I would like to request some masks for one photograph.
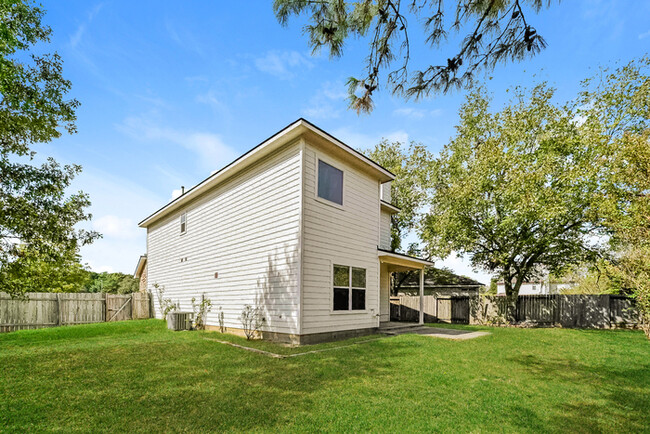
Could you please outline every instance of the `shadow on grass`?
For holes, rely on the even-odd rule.
[[[393,370],[393,360],[404,351],[399,344],[378,341],[365,344],[373,346],[372,350],[349,347],[337,350],[336,354],[326,353],[295,359],[277,360],[203,339],[199,333],[175,333],[147,324],[149,331],[156,339],[124,341],[121,335],[105,335],[104,345],[99,345],[93,338],[104,335],[97,330],[55,332],[57,338],[40,340],[27,336],[38,352],[15,351],[11,357],[0,357],[5,375],[0,380],[0,427],[19,430],[35,427],[69,430],[91,430],[108,425],[119,431],[178,430],[200,431],[215,430],[257,430],[291,426],[295,416],[309,412],[316,401],[313,395],[319,391],[340,387],[345,383],[358,383],[364,379],[388,376]],[[54,341],[65,347],[52,346],[49,351],[40,347],[38,343]],[[85,335],[89,338],[82,347],[72,344]]]
[[[0,338],[0,431],[53,430],[66,431],[188,431],[365,430],[382,431],[411,429],[433,431],[647,431],[646,413],[650,403],[650,364],[645,345],[636,334],[596,334],[557,330],[496,329],[489,339],[459,342],[408,335],[393,337],[297,358],[275,359],[204,339],[207,333],[169,332],[162,321],[155,320],[37,331]],[[275,352],[293,349],[262,343]],[[320,348],[351,342],[341,342],[308,348]],[[233,337],[239,344],[247,341]]]
[[[545,422],[544,431],[564,431],[569,427],[580,427],[579,432],[641,432],[650,429],[649,409],[650,405],[650,360],[633,368],[614,367],[603,363],[590,364],[584,363],[578,358],[559,358],[553,355],[547,357],[525,354],[505,358],[525,368],[527,373],[543,383],[559,382],[575,388],[587,386],[598,391],[594,394],[575,396],[569,401],[559,405],[559,416]],[[538,420],[538,415],[530,414],[524,419],[526,423],[521,428],[530,428],[531,421]],[[517,407],[512,410],[519,414],[528,410]]]

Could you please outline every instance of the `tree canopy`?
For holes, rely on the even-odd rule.
[[[287,25],[291,16],[304,14],[309,17],[304,31],[314,52],[326,47],[331,57],[342,57],[346,40],[366,37],[369,41],[369,52],[365,60],[364,71],[360,77],[350,77],[348,81],[350,106],[359,112],[370,112],[373,107],[373,95],[382,85],[380,77],[387,72],[386,85],[394,94],[408,98],[416,98],[471,85],[479,71],[492,69],[500,62],[516,61],[535,54],[546,47],[546,41],[537,33],[529,16],[550,5],[551,0],[458,0],[450,7],[445,7],[442,0],[365,0],[354,2],[335,0],[274,0],[274,12],[282,25]],[[412,59],[412,44],[418,39],[438,53],[435,62]],[[457,35],[461,41],[457,50],[442,47],[450,35]],[[422,22],[422,29],[414,30],[413,22]],[[422,38],[414,38],[414,32],[423,31]],[[409,70],[413,61],[418,65],[415,70]]]
[[[602,247],[592,240],[601,234],[598,227],[591,224],[589,209],[599,193],[596,159],[594,149],[585,143],[570,107],[556,107],[552,101],[554,90],[542,83],[529,92],[515,88],[512,102],[498,113],[489,112],[490,100],[483,89],[472,91],[460,111],[460,124],[455,138],[444,149],[434,167],[432,205],[423,225],[423,237],[429,249],[442,257],[454,252],[470,255],[473,265],[498,274],[504,279],[507,295],[517,294],[522,282],[535,276],[541,269],[557,273],[567,266],[580,263],[599,253]]]
[[[99,292],[118,294],[126,294],[139,291],[139,282],[131,275],[117,272],[113,273],[101,272],[103,273],[92,272],[88,272],[88,279],[81,291],[94,293]]]
[[[75,111],[79,104],[75,99],[65,99],[71,85],[62,75],[62,60],[57,54],[35,55],[31,51],[37,43],[48,42],[52,30],[41,22],[45,12],[30,1],[8,0],[0,3],[0,96],[0,290],[17,296],[29,288],[30,271],[43,266],[49,269],[61,269],[78,264],[78,246],[94,241],[100,234],[73,228],[77,223],[91,217],[85,210],[90,204],[89,197],[81,191],[67,196],[66,191],[74,177],[82,168],[77,165],[60,165],[51,158],[39,166],[25,163],[25,159],[32,160],[35,156],[32,146],[37,143],[47,142],[61,136],[62,132],[75,133]]]
[[[615,254],[605,265],[604,270],[609,280],[617,283],[623,292],[635,297],[642,314],[642,324],[647,335],[650,339],[650,60],[647,56],[613,70],[605,69],[597,76],[584,82],[584,89],[577,103],[583,108],[582,118],[591,142],[601,149],[601,163],[603,167],[603,195],[595,205],[595,211],[602,220],[610,237],[610,245]]]
[[[540,84],[530,91],[514,88],[511,102],[498,112],[491,111],[489,95],[482,88],[473,91],[461,109],[457,133],[433,165],[431,207],[420,228],[427,249],[437,256],[446,256],[453,251],[470,256],[473,265],[496,274],[504,280],[508,296],[517,295],[521,282],[542,273],[561,275],[567,268],[601,259],[619,271],[639,300],[646,296],[649,261],[644,261],[650,237],[650,86],[649,61],[647,57],[610,71],[605,69],[595,77],[583,82],[583,91],[574,99],[564,104],[553,102],[554,90],[546,84]]]
[[[426,187],[428,185],[429,165],[433,158],[430,152],[421,144],[415,143],[405,144],[383,140],[372,149],[365,151],[366,155],[393,173],[396,177],[391,184],[391,203],[400,208],[400,212],[392,216],[391,235],[391,250],[403,251],[402,240],[417,225],[421,207],[427,196]]]

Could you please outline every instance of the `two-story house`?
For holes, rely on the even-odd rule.
[[[155,284],[165,288],[165,295],[186,310],[190,308],[192,297],[200,298],[203,293],[215,305],[207,317],[208,328],[218,328],[221,311],[224,326],[231,332],[242,331],[240,315],[246,304],[259,308],[264,321],[261,331],[264,338],[302,344],[372,333],[390,316],[389,295],[390,273],[405,270],[420,270],[433,263],[389,251],[391,214],[400,211],[391,204],[390,184],[395,175],[304,119],[299,119],[246,153],[143,220],[139,225],[147,230],[146,285],[150,292]]]

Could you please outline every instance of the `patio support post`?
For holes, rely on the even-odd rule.
[[[419,313],[419,324],[424,324],[424,268],[422,268],[421,270],[420,268],[419,283],[420,304]]]

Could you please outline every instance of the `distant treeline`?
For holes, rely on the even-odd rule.
[[[99,292],[110,293],[125,294],[139,291],[139,281],[131,275],[117,272],[113,273],[109,273],[105,272],[101,273],[93,272],[88,272],[88,280],[83,286],[82,292],[99,293]]]
[[[112,273],[104,272],[99,273],[91,271],[77,262],[65,264],[54,264],[36,260],[31,267],[22,267],[19,273],[4,273],[0,282],[0,292],[16,293],[35,292],[76,293],[78,292],[126,294],[138,291],[140,282],[131,275],[117,272]]]

